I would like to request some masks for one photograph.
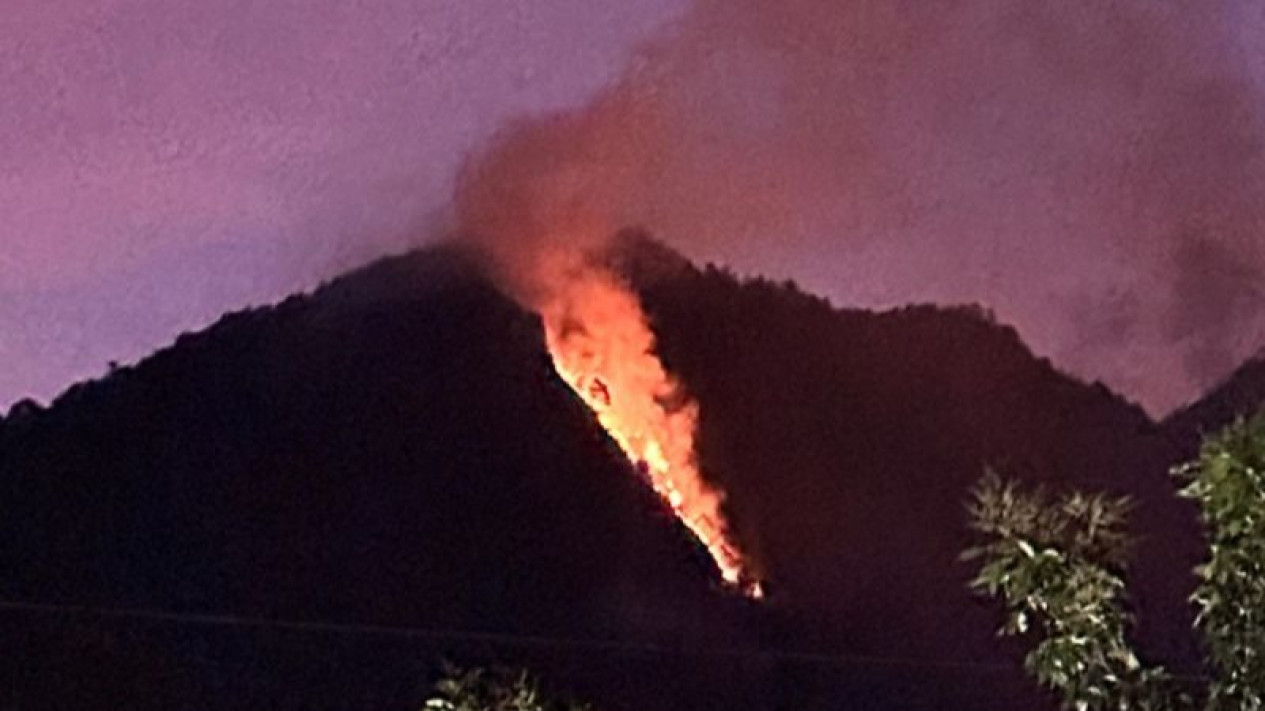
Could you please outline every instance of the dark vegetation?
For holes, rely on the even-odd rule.
[[[1140,711],[1253,711],[1265,707],[1265,410],[1250,418],[1241,418],[1206,439],[1196,460],[1172,469],[1181,486],[1175,493],[1196,503],[1208,547],[1203,562],[1191,572],[1199,584],[1190,600],[1198,612],[1194,622],[1203,642],[1204,661],[1199,675],[1177,676],[1149,662],[1127,635],[1134,618],[1128,607],[1127,570],[1132,542],[1126,526],[1131,503],[1127,498],[1074,492],[1053,499],[1043,490],[1028,491],[989,472],[974,492],[970,521],[982,540],[963,557],[979,563],[979,572],[970,584],[974,590],[1003,604],[1006,614],[1001,635],[1023,638],[1032,645],[1024,665],[1040,684],[1057,693],[1068,711],[1108,711],[1131,708]]]
[[[537,321],[490,288],[477,264],[449,248],[374,263],[308,296],[231,316],[139,364],[69,391],[47,409],[25,404],[0,421],[0,598],[60,608],[0,608],[0,703],[13,708],[419,708],[439,660],[526,665],[601,709],[1005,709],[1049,707],[991,634],[992,616],[964,587],[971,571],[954,561],[969,539],[961,506],[986,462],[1029,480],[1129,493],[1138,500],[1137,634],[1159,658],[1179,669],[1197,656],[1185,642],[1187,572],[1200,555],[1195,513],[1172,500],[1166,470],[1191,453],[1177,424],[1161,427],[1104,387],[1078,383],[1029,353],[1014,332],[976,309],[915,307],[887,313],[839,310],[790,286],[696,268],[644,238],[627,237],[614,259],[644,294],[666,361],[701,402],[703,468],[726,487],[737,531],[769,577],[770,600],[760,607],[719,590],[701,553],[635,478],[581,404],[552,372]],[[102,614],[101,607],[229,617],[187,620]]]
[[[435,686],[435,690],[424,706],[425,711],[590,711],[590,707],[570,700],[556,700],[529,671],[504,668],[482,669],[465,669],[449,666]]]

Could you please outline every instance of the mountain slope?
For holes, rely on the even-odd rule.
[[[1265,352],[1244,364],[1220,384],[1201,399],[1171,414],[1164,420],[1163,425],[1170,438],[1179,446],[1187,457],[1193,456],[1197,451],[1202,435],[1216,431],[1228,425],[1238,417],[1251,415],[1265,405]]]
[[[919,307],[884,313],[837,309],[786,286],[700,269],[643,237],[626,236],[613,260],[643,294],[666,361],[701,403],[700,463],[725,488],[737,535],[768,574],[770,599],[757,607],[718,591],[703,555],[633,475],[586,410],[552,371],[537,321],[490,288],[477,263],[450,248],[386,260],[272,308],[237,314],[134,367],[70,391],[45,412],[25,405],[0,423],[0,595],[9,600],[379,626],[393,631],[345,633],[144,623],[62,611],[55,615],[0,611],[1,630],[26,653],[0,664],[0,680],[24,708],[175,707],[409,708],[421,699],[419,681],[442,654],[527,661],[608,709],[1002,709],[1045,707],[991,633],[997,615],[968,596],[957,554],[966,543],[964,497],[987,463],[1032,480],[1130,492],[1143,501],[1136,522],[1146,536],[1137,573],[1143,637],[1164,658],[1183,659],[1185,573],[1195,554],[1192,518],[1171,496],[1165,470],[1178,454],[1155,422],[1102,387],[1081,385],[1030,354],[1015,333],[974,310]],[[462,636],[409,635],[407,629],[459,631]]]
[[[0,592],[5,599],[55,604],[557,638],[658,642],[742,630],[742,625],[708,624],[708,616],[729,615],[697,551],[635,478],[580,404],[552,372],[536,321],[500,296],[461,258],[439,253],[381,263],[307,298],[228,317],[206,333],[185,337],[137,367],[71,390],[48,410],[6,419],[0,430]],[[383,640],[344,640],[263,629],[243,653],[237,632],[149,624],[90,617],[100,649],[80,650],[83,620],[0,612],[6,640],[23,651],[3,664],[20,708],[151,706],[242,707],[238,690],[261,682],[292,708],[348,708],[362,702],[361,693],[403,693],[394,707],[416,707],[425,664],[439,661],[435,645],[384,661],[359,656],[349,663],[342,645],[381,645]],[[233,668],[204,699],[209,663],[234,665],[258,655],[258,668]],[[301,686],[271,670],[281,663],[308,670]],[[377,690],[362,685],[383,676],[379,663],[400,673]],[[313,665],[338,668],[337,673],[313,674]],[[650,688],[641,700],[668,695]]]
[[[628,269],[646,283],[646,301],[659,331],[664,358],[703,403],[702,459],[730,491],[733,517],[767,566],[775,588],[814,618],[838,624],[838,634],[870,652],[896,651],[932,658],[996,659],[995,615],[971,601],[963,585],[969,570],[955,561],[966,542],[964,501],[986,465],[1035,482],[1127,492],[1141,501],[1134,527],[1144,536],[1136,569],[1144,641],[1164,659],[1191,658],[1185,597],[1199,549],[1191,512],[1173,498],[1166,471],[1178,455],[1157,426],[1140,409],[1099,386],[1084,386],[1031,355],[1012,328],[998,325],[977,309],[914,307],[883,313],[835,309],[788,286],[758,280],[741,286],[726,273],[678,264],[667,269],[637,265],[635,257]]]

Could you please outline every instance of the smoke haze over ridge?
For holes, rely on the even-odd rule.
[[[982,302],[1017,327],[1035,350],[1082,377],[1103,380],[1159,414],[1191,398],[1265,344],[1265,165],[1259,66],[1265,50],[1263,11],[1235,1],[1177,6],[1138,1],[1044,4],[1010,0],[893,3],[868,0],[700,0],[673,31],[642,48],[620,82],[580,111],[522,122],[502,131],[495,148],[468,169],[520,196],[529,188],[536,205],[509,202],[490,214],[503,223],[531,223],[534,235],[574,209],[600,216],[604,224],[641,224],[693,257],[718,260],[744,271],[791,277],[845,305],[891,306],[912,301]]]
[[[175,0],[162,4],[18,1],[0,33],[5,165],[0,172],[0,355],[0,409],[28,393],[44,400],[72,380],[102,373],[108,360],[131,360],[226,310],[275,299],[379,253],[435,238],[417,217],[444,210],[462,154],[475,150],[464,171],[483,170],[487,181],[531,182],[547,213],[581,212],[589,226],[643,225],[687,255],[798,282],[844,306],[890,306],[912,301],[981,302],[1018,328],[1035,350],[1083,377],[1101,379],[1159,414],[1188,399],[1265,343],[1262,112],[1265,101],[1265,7],[1247,0],[1176,4],[1130,0],[1096,2],[801,0],[645,0],[508,6],[500,0],[396,2],[354,7],[319,0],[238,8]],[[517,115],[489,148],[476,149],[505,117]],[[580,103],[597,91],[586,108],[550,117],[537,113]],[[520,207],[501,206],[487,220],[513,219]],[[628,46],[648,35],[612,84]]]

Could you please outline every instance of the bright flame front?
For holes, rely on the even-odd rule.
[[[673,512],[707,548],[725,581],[758,598],[761,590],[738,549],[729,539],[721,510],[722,494],[703,480],[697,465],[694,446],[698,409],[697,403],[684,397],[677,382],[666,372],[655,353],[655,340],[637,298],[616,278],[605,270],[589,267],[570,273],[564,284],[540,310],[546,328],[548,346],[557,371],[597,415],[598,420]]]

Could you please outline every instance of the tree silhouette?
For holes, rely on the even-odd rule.
[[[1125,529],[1130,500],[1075,492],[1052,498],[1042,490],[1026,491],[988,471],[973,493],[970,525],[984,540],[964,553],[964,559],[981,561],[979,572],[970,584],[973,590],[1002,602],[1007,614],[999,634],[1033,638],[1035,642],[1024,664],[1038,682],[1058,693],[1067,709],[1153,709],[1260,710],[1265,702],[1265,413],[1240,420],[1206,441],[1197,459],[1172,471],[1183,484],[1178,494],[1197,503],[1209,546],[1208,560],[1194,569],[1200,584],[1192,598],[1198,612],[1195,625],[1204,638],[1209,684],[1199,693],[1188,692],[1162,667],[1143,664],[1126,635],[1133,616],[1126,609],[1125,569],[1130,541]]]
[[[500,668],[464,670],[453,666],[447,666],[441,679],[436,683],[434,696],[425,702],[424,711],[591,711],[588,706],[566,701],[553,700],[541,689],[539,681],[527,671]]]

